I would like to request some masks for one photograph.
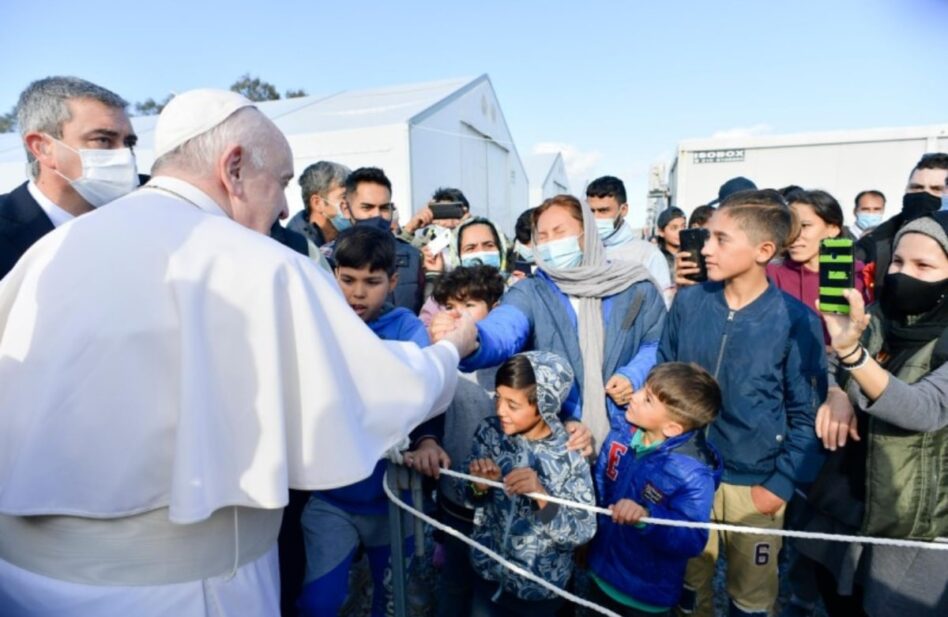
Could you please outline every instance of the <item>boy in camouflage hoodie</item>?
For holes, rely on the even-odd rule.
[[[473,539],[497,552],[510,561],[561,588],[565,587],[572,573],[572,551],[587,542],[595,535],[596,518],[590,512],[521,496],[530,492],[544,493],[591,505],[596,501],[588,462],[577,452],[566,450],[567,434],[557,415],[572,386],[573,374],[567,362],[553,353],[535,351],[515,355],[498,369],[496,381],[497,416],[484,420],[475,433],[469,468],[472,475],[498,481],[503,478],[506,490],[490,489],[486,484],[472,483],[471,490],[477,506]],[[471,551],[472,565],[479,578],[474,583],[473,617],[504,615],[552,615],[562,602],[555,594],[509,571],[502,565],[478,551]]]

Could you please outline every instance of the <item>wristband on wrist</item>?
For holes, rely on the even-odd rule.
[[[852,351],[847,354],[843,356],[838,356],[838,359],[842,362],[854,355],[858,353],[859,351],[863,349],[861,345],[857,344],[857,345]]]
[[[481,497],[485,495],[489,492],[489,488],[487,489],[479,489],[474,482],[470,482],[470,487],[473,495],[477,497]]]
[[[859,369],[866,365],[870,357],[868,351],[864,348],[860,346],[861,354],[855,362],[851,363],[847,363],[841,362],[840,364],[843,369],[851,372],[851,371]]]

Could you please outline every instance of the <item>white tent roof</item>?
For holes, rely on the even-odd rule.
[[[528,156],[524,161],[524,164],[529,181],[539,187],[544,185],[549,176],[553,171],[557,158],[561,156],[560,153],[542,153]]]
[[[406,123],[443,102],[452,95],[487,76],[476,78],[461,78],[362,90],[343,91],[328,95],[317,95],[257,103],[257,107],[277,124],[285,134],[316,133]],[[26,162],[19,133],[0,134],[0,163]],[[141,116],[131,118],[134,128],[139,137],[139,149],[151,150],[157,116]]]

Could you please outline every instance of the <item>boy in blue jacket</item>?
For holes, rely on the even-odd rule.
[[[372,617],[383,617],[386,601],[383,582],[390,557],[388,503],[383,489],[384,461],[379,461],[370,477],[355,484],[336,489],[313,492],[303,512],[302,519],[307,564],[303,590],[298,605],[301,615],[336,617],[347,596],[350,568],[359,549],[363,549],[368,559],[373,582]],[[421,320],[407,309],[388,304],[385,299],[397,284],[395,241],[391,234],[369,226],[356,226],[340,233],[335,243],[335,276],[349,305],[379,337],[386,340],[411,341],[423,347],[429,344],[427,332]],[[411,435],[412,443],[416,444],[440,432],[434,419],[419,426]]]
[[[724,462],[723,481],[715,496],[712,518],[718,521],[774,529],[782,529],[785,506],[797,487],[813,481],[823,461],[822,448],[813,428],[818,405],[826,398],[826,358],[820,323],[815,312],[768,282],[765,265],[799,235],[796,217],[778,192],[767,190],[738,192],[725,200],[708,223],[710,235],[703,249],[709,281],[679,290],[666,321],[658,352],[659,361],[693,362],[708,370],[721,386],[723,408],[708,430],[708,441],[720,452]],[[731,615],[768,615],[776,601],[778,589],[777,559],[781,544],[779,536],[711,533],[704,553],[689,562],[680,608],[683,614],[712,615],[711,586],[717,554],[723,548],[727,557],[727,584]]]
[[[590,600],[626,617],[670,615],[680,596],[688,559],[701,553],[707,541],[708,531],[698,529],[642,524],[639,520],[645,516],[707,523],[722,468],[721,458],[705,441],[703,430],[715,417],[721,404],[720,389],[712,377],[698,366],[679,363],[665,363],[657,366],[649,373],[644,388],[634,393],[625,417],[633,426],[611,432],[600,454],[595,471],[597,493],[601,504],[608,504],[613,517],[599,515],[598,530],[589,552],[589,570],[593,582]]]

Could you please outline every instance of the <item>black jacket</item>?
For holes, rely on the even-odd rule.
[[[11,192],[0,196],[0,278],[4,277],[14,266],[21,256],[40,238],[54,229],[53,223],[27,189],[28,183],[25,182]]]
[[[881,224],[858,240],[854,250],[856,259],[866,264],[875,263],[874,282],[874,294],[876,298],[880,297],[884,284],[884,278],[891,262],[892,258],[894,238],[903,225],[903,217],[901,212]]]
[[[43,236],[55,229],[54,225],[28,190],[28,182],[25,182],[9,193],[0,195],[0,278],[4,278],[24,253]],[[150,175],[139,174],[139,185],[143,187],[150,179]]]

